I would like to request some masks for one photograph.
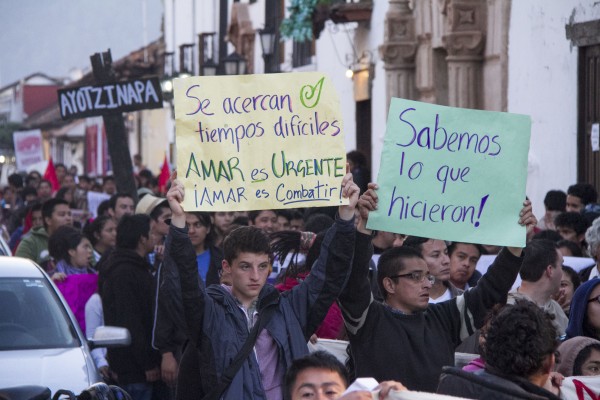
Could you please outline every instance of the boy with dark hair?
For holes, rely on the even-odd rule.
[[[154,222],[146,214],[124,215],[117,228],[116,247],[99,266],[99,291],[102,301],[105,323],[109,325],[125,327],[130,331],[132,342],[128,347],[107,349],[111,367],[118,376],[120,385],[136,400],[150,400],[152,393],[152,383],[160,379],[159,354],[151,346],[153,315],[154,286],[149,264],[146,260],[147,254],[153,250],[156,240],[152,230]]]
[[[585,234],[589,224],[580,212],[566,212],[558,215],[555,219],[554,223],[557,231],[564,240],[569,240],[577,244],[580,248],[584,249]]]
[[[542,230],[555,230],[554,220],[557,215],[561,213],[566,211],[566,193],[560,190],[549,190],[546,194],[544,198],[545,213],[543,217],[539,220],[537,227]]]
[[[204,366],[199,377],[204,392],[210,392],[210,398],[239,399],[282,399],[285,371],[294,359],[308,354],[307,341],[322,321],[332,303],[341,291],[347,279],[353,254],[355,230],[353,220],[359,189],[352,181],[351,175],[347,174],[342,181],[342,194],[350,203],[339,207],[339,217],[323,240],[320,256],[306,279],[292,290],[280,296],[276,288],[266,283],[270,268],[270,242],[264,232],[257,227],[240,227],[229,234],[224,243],[223,273],[228,275],[232,286],[214,285],[207,288],[198,284],[196,256],[185,227],[185,214],[181,206],[184,195],[183,185],[176,179],[167,195],[172,211],[171,229],[167,241],[167,257],[171,257],[179,271],[183,302],[188,328],[188,339],[201,350]],[[236,358],[251,334],[257,335],[255,343],[249,342],[253,349],[237,370],[230,372],[232,378],[222,382],[218,381]],[[180,384],[177,391],[187,391],[191,389]],[[180,370],[180,379],[185,373]]]
[[[476,285],[482,274],[476,270],[476,266],[481,256],[485,251],[481,245],[477,244],[461,242],[452,242],[448,247],[448,252],[450,260],[450,283],[457,288],[462,290],[466,290]]]
[[[597,192],[593,185],[586,183],[577,183],[569,187],[567,191],[566,208],[566,212],[577,212],[581,213],[584,209],[587,204],[594,203],[597,201]]]
[[[273,210],[256,210],[248,212],[249,226],[255,226],[262,230],[266,233],[269,234],[275,231],[277,226],[277,213]]]
[[[349,384],[347,371],[343,364],[331,354],[324,351],[318,351],[293,361],[286,374],[285,381],[285,400],[301,400],[307,398],[318,400],[372,399],[372,392],[362,391],[354,391],[340,397]],[[407,389],[401,383],[392,381],[382,382],[375,390],[379,390],[379,399],[384,400],[391,390],[399,391]]]
[[[68,225],[72,225],[71,212],[67,201],[61,199],[53,198],[43,203],[42,208],[42,217],[44,226],[33,229],[23,237],[15,253],[15,256],[28,258],[34,261],[44,268],[47,272],[51,270],[50,257],[48,250],[48,238],[61,226]]]

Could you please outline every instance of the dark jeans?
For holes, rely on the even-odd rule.
[[[152,400],[152,393],[153,385],[150,383],[134,383],[130,384],[121,385],[122,388],[131,396],[133,400]]]

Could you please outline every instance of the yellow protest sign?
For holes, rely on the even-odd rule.
[[[182,179],[186,192],[183,208],[188,211],[235,211],[300,207],[333,206],[348,202],[341,197],[340,185],[346,170],[346,162],[343,129],[337,94],[329,78],[318,72],[299,73],[178,78],[174,83],[178,179]]]

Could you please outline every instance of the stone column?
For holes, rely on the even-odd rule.
[[[431,0],[421,0],[415,3],[415,9],[416,35],[418,42],[418,47],[416,55],[416,86],[419,93],[418,99],[423,102],[436,103],[436,89],[434,71],[433,49],[432,44],[432,9]]]
[[[451,0],[447,8],[448,16],[448,32],[443,38],[447,50],[448,74],[448,100],[450,106],[469,108],[482,108],[482,71],[483,51],[485,43],[484,29],[485,25],[485,0]]]
[[[387,108],[389,105],[391,97],[398,97],[408,99],[417,99],[417,94],[415,80],[415,58],[417,47],[413,15],[409,6],[410,0],[389,0],[389,8],[386,14],[383,45],[379,47],[380,55],[385,64],[386,76]]]

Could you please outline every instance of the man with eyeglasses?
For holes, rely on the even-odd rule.
[[[378,282],[384,299],[382,303],[373,301],[367,277],[372,248],[370,241],[370,231],[366,227],[368,212],[377,208],[377,185],[372,183],[359,200],[360,221],[357,227],[354,256],[351,276],[339,300],[350,342],[356,377],[372,377],[379,381],[394,380],[402,382],[410,390],[435,392],[443,365],[454,365],[454,352],[457,345],[482,325],[485,315],[495,304],[504,302],[521,266],[522,248],[504,248],[476,286],[454,299],[435,304],[429,304],[430,289],[434,280],[426,262],[417,250],[401,247],[391,249],[381,255],[378,265]],[[527,199],[520,213],[519,223],[531,231],[537,222],[530,203]]]

